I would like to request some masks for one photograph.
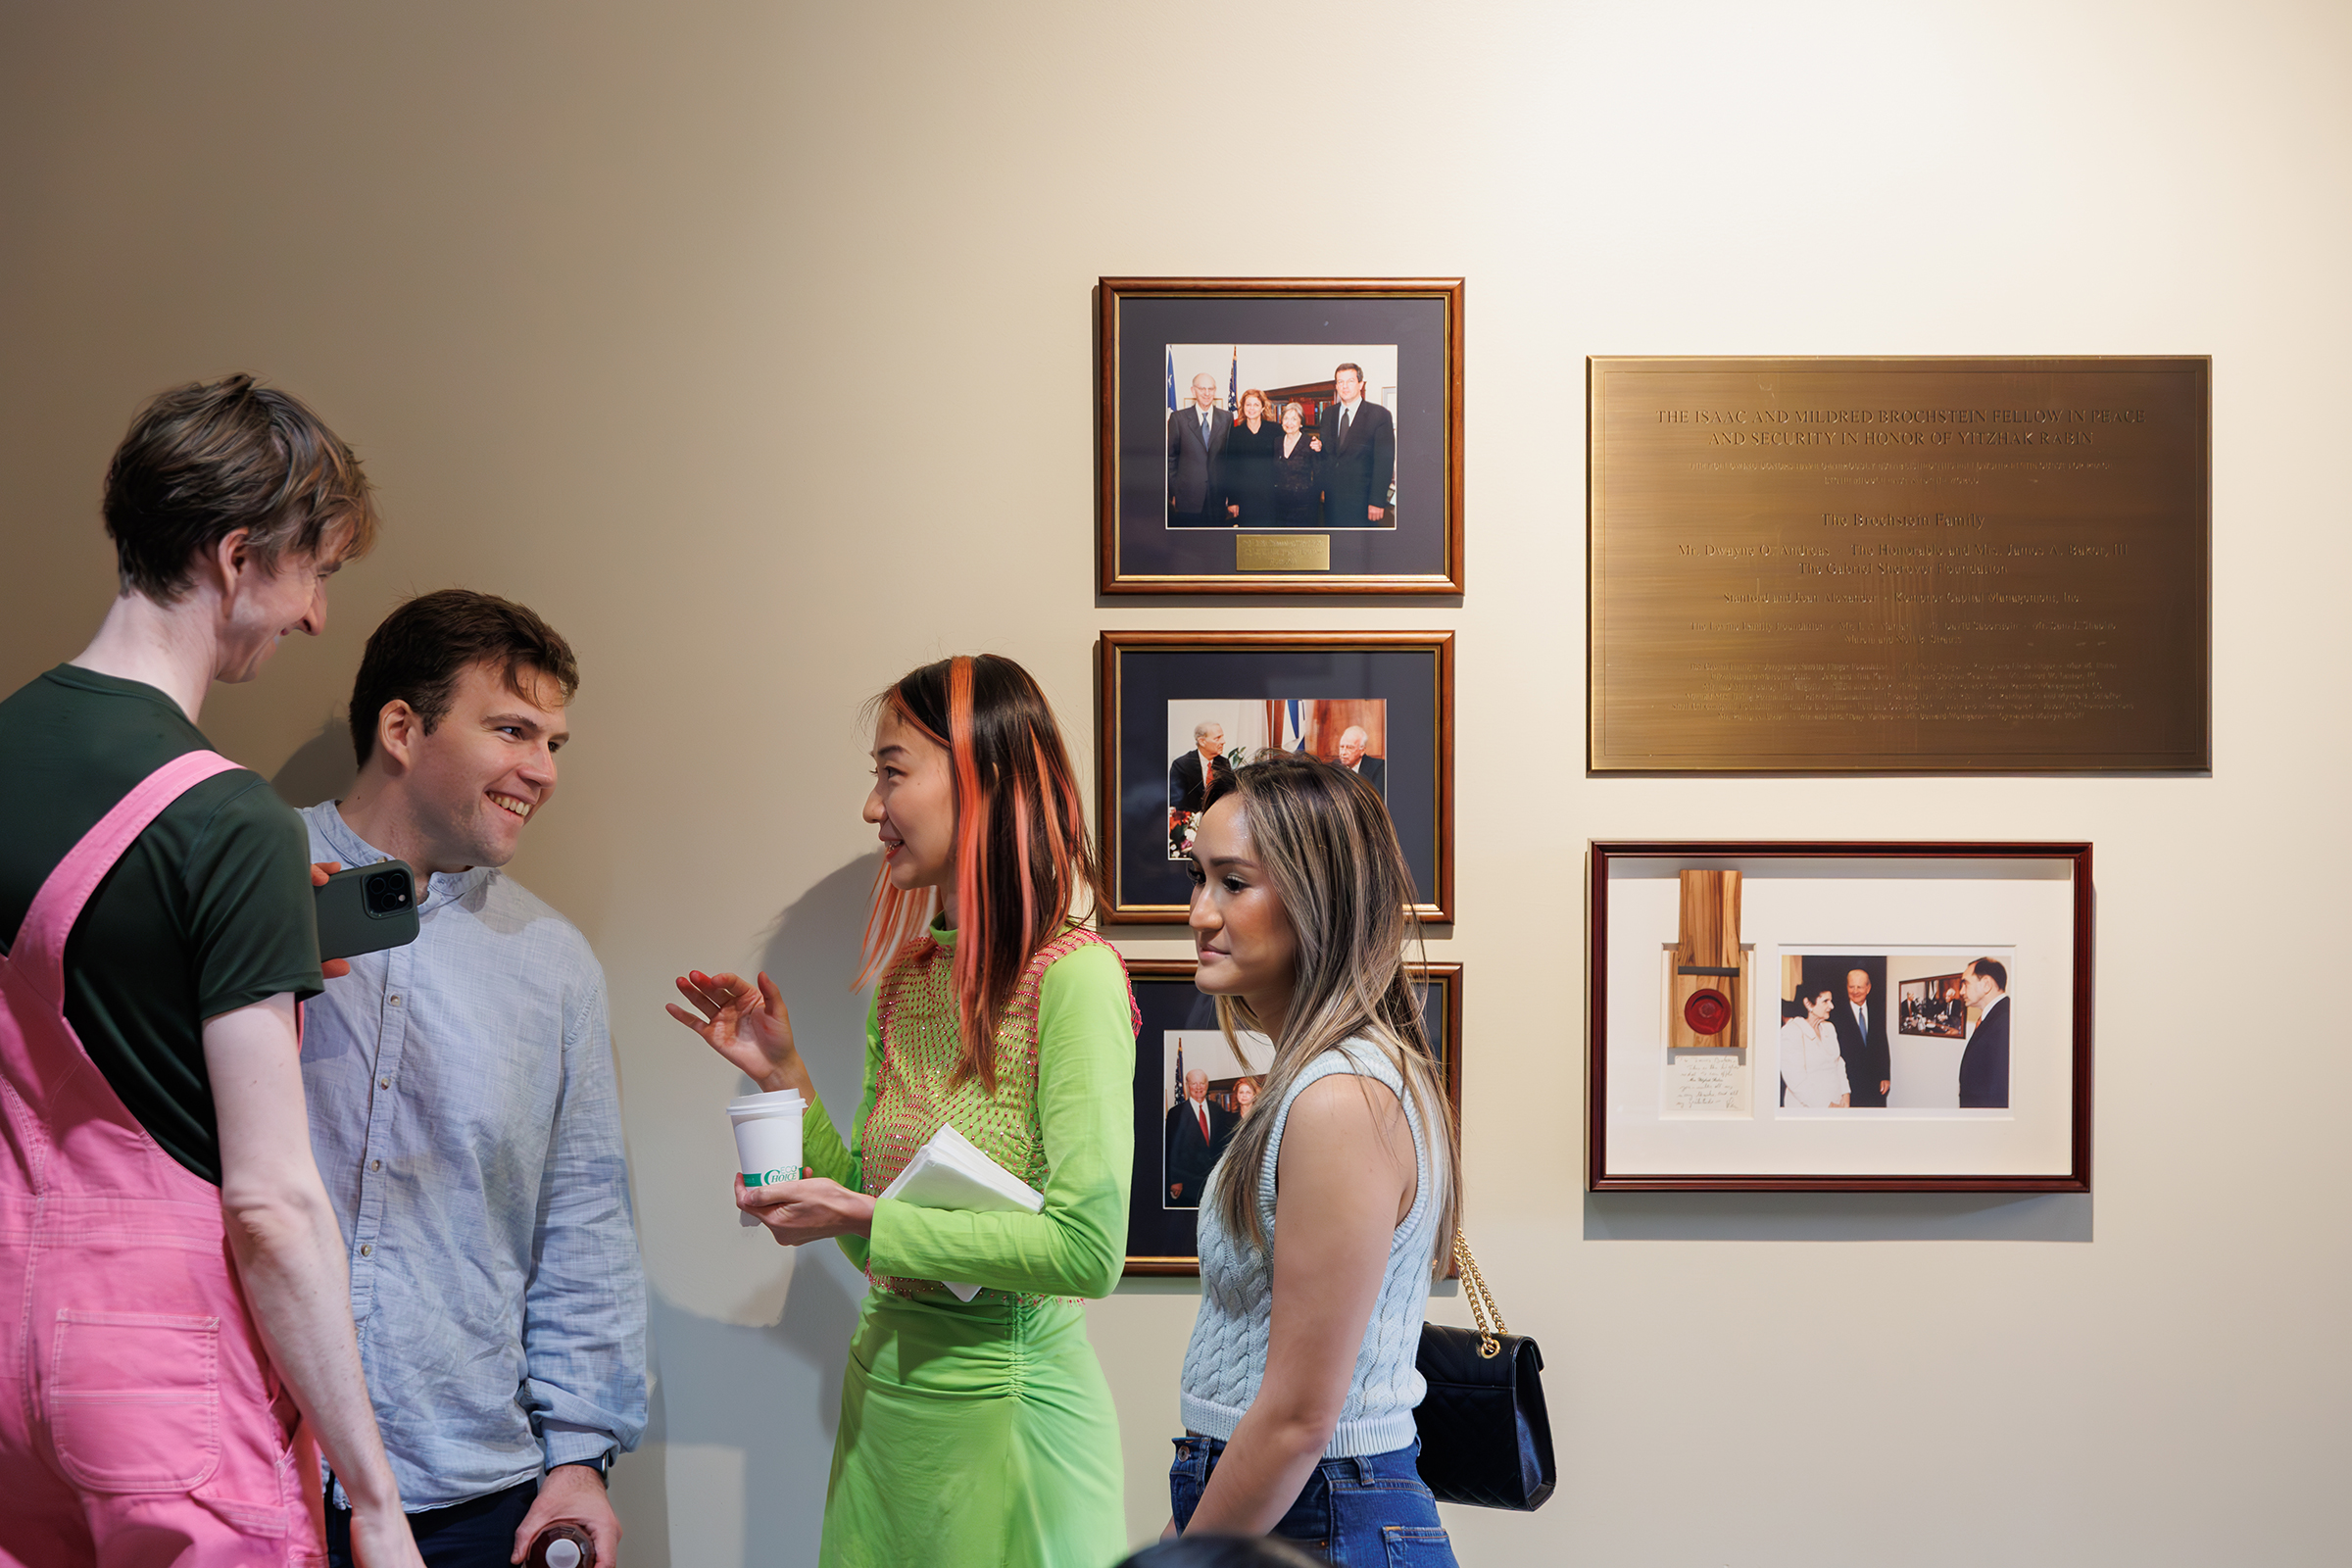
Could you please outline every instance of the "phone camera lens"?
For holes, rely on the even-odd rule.
[[[382,915],[397,912],[409,906],[411,899],[410,880],[405,874],[395,871],[376,874],[367,879],[366,886],[367,905],[370,913]]]

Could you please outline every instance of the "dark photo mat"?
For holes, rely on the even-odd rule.
[[[1137,1038],[1137,1063],[1134,1086],[1135,1154],[1131,1178],[1126,1275],[1198,1275],[1197,1210],[1165,1207],[1159,1200],[1165,1117],[1162,1038],[1170,1030],[1215,1030],[1215,1001],[1196,989],[1194,960],[1135,959],[1126,965],[1143,1022]],[[1455,963],[1409,964],[1415,982],[1423,986],[1423,1021],[1442,1065],[1446,1094],[1459,1124],[1461,1088],[1462,965]]]
[[[1457,594],[1462,592],[1461,329],[1462,282],[1456,279],[1273,279],[1102,278],[1098,287],[1099,588],[1104,593],[1341,593]],[[1330,569],[1243,571],[1236,566],[1236,535],[1271,531],[1166,527],[1167,346],[1206,342],[1298,345],[1395,344],[1397,356],[1397,527],[1317,527],[1298,531],[1330,540]]]
[[[1103,916],[1113,922],[1182,924],[1193,891],[1187,864],[1167,858],[1167,703],[1173,699],[1379,698],[1386,702],[1386,801],[1417,891],[1416,912],[1426,921],[1450,922],[1452,914],[1452,632],[1218,633],[1105,631],[1101,639],[1098,810],[1113,903]]]

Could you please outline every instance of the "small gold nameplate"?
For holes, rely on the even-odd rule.
[[[1330,536],[1326,534],[1298,534],[1294,535],[1236,535],[1236,570],[1245,570],[1330,571]]]

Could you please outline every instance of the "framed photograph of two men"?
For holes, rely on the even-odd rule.
[[[1125,1269],[1128,1275],[1190,1275],[1199,1273],[1196,1228],[1202,1182],[1256,1104],[1271,1059],[1271,1043],[1255,1034],[1242,1036],[1238,1053],[1218,1029],[1214,1000],[1196,989],[1194,960],[1134,960],[1127,965],[1141,1018],[1134,1080],[1135,1148]],[[1411,978],[1421,990],[1423,1025],[1439,1062],[1447,1099],[1458,1119],[1460,1104],[1463,966],[1457,963],[1411,964]]]
[[[2092,922],[2091,845],[2082,842],[1665,843],[1593,843],[1591,852],[1588,1185],[1593,1190],[2086,1192],[2090,1170]]]
[[[1291,593],[1452,594],[1462,593],[1462,279],[1101,278],[1098,289],[1099,586],[1104,594]]]
[[[1451,631],[1210,632],[1104,631],[1100,640],[1100,820],[1112,902],[1104,916],[1116,922],[1183,924],[1189,911],[1191,839],[1218,781],[1278,753],[1306,755],[1347,768],[1373,785],[1385,802],[1416,888],[1414,910],[1424,921],[1452,921],[1452,698],[1454,635]]]
[[[2201,357],[1765,359],[1598,358],[1590,361],[1590,768],[1595,772],[2197,772],[2210,768],[2210,361]]]

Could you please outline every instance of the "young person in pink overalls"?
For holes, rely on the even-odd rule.
[[[216,756],[194,723],[211,682],[252,680],[284,634],[322,629],[327,575],[369,544],[375,522],[368,483],[349,449],[297,401],[241,377],[168,391],[142,412],[110,466],[103,510],[118,552],[122,592],[86,650],[0,702],[0,1568],[219,1568],[323,1563],[315,1438],[351,1493],[368,1568],[415,1568],[417,1562],[361,1375],[340,1236],[311,1154],[300,1075],[298,1003],[321,988],[304,828],[262,778]]]

